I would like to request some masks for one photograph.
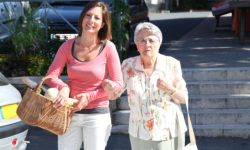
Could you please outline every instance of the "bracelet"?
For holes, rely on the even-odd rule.
[[[174,95],[177,90],[176,88],[174,91],[170,96],[171,97]]]

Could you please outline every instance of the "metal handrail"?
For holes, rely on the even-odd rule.
[[[59,13],[46,1],[44,1],[37,9],[35,12],[41,8],[45,7],[45,15],[47,13],[47,9],[46,11],[47,7],[51,9],[60,17],[73,29],[77,32],[78,32],[78,31],[71,23],[66,20],[68,19],[66,19]],[[47,35],[47,15],[45,20],[46,32],[46,37]]]

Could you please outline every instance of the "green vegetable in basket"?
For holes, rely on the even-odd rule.
[[[45,92],[41,89],[40,88],[39,94],[44,95],[45,95]]]

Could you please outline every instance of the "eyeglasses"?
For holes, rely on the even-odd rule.
[[[158,43],[158,39],[155,37],[156,38],[150,37],[152,38],[145,37],[147,38],[144,38],[140,41],[139,42],[140,45],[146,45],[147,41],[148,41],[150,45],[154,45]]]

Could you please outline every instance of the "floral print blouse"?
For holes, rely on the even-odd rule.
[[[124,83],[122,88],[114,93],[119,96],[127,89],[128,102],[130,107],[129,132],[130,135],[145,140],[151,140],[153,141],[168,140],[178,136],[178,124],[180,124],[180,129],[182,134],[186,132],[187,130],[180,104],[176,104],[166,92],[160,90],[156,87],[157,79],[162,78],[172,83],[175,88],[176,88],[184,94],[186,102],[188,102],[188,93],[186,87],[186,83],[182,77],[182,72],[180,62],[172,57],[162,55],[158,53],[157,58],[157,63],[155,69],[149,78],[144,71],[142,57],[138,56],[124,60],[122,64],[123,80]]]

